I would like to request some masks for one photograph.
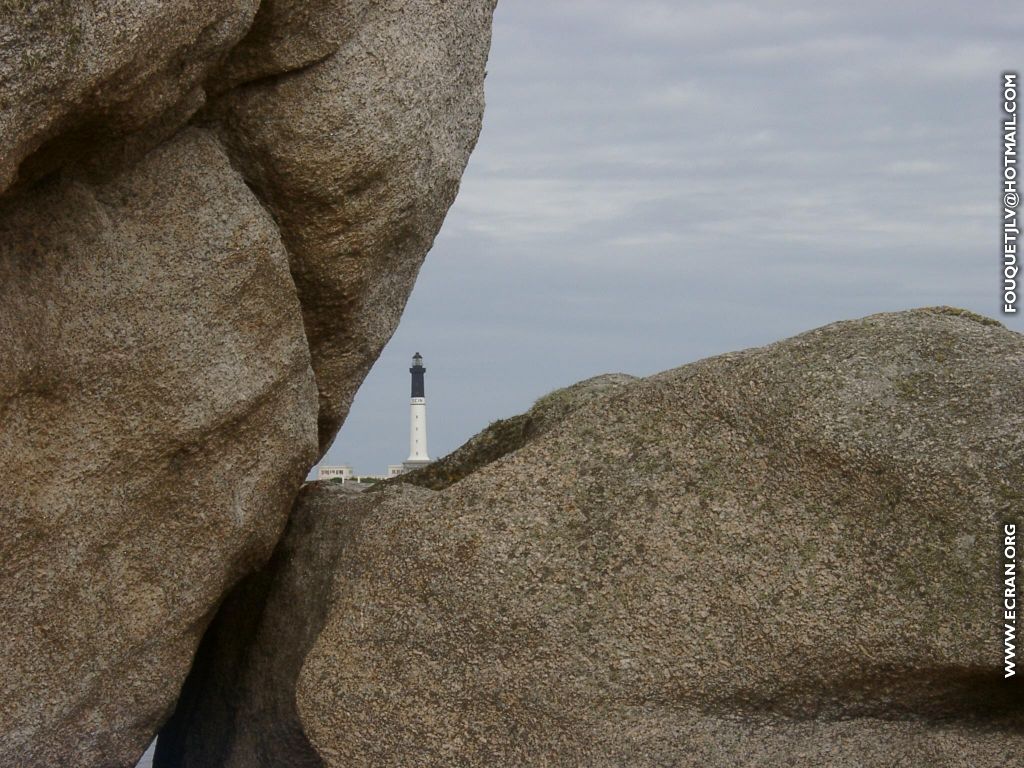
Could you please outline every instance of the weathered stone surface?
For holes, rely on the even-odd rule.
[[[1024,751],[1023,691],[1002,681],[997,572],[1001,520],[1016,515],[1024,484],[1024,338],[985,318],[943,308],[874,316],[829,326],[770,346],[705,360],[612,390],[535,439],[436,493],[419,497],[379,494],[383,501],[354,513],[330,488],[304,495],[271,580],[271,595],[244,661],[249,676],[227,696],[199,698],[196,712],[258,712],[251,696],[293,676],[297,661],[280,638],[301,636],[304,659],[295,694],[298,712],[284,718],[293,734],[301,730],[326,766],[571,765],[606,766],[1002,766]],[[333,551],[335,580],[326,609],[292,600],[304,566],[300,552],[315,545]]]
[[[231,51],[228,58],[207,84],[209,91],[216,93],[246,82],[300,69],[331,55],[358,30],[371,3],[367,0],[262,0],[248,35]]]
[[[158,149],[114,182],[98,185],[55,179],[8,203],[0,213],[0,505],[5,523],[0,545],[0,598],[4,619],[0,655],[0,765],[131,765],[170,711],[210,612],[229,586],[270,554],[303,475],[315,456],[316,395],[295,292],[276,228],[212,137],[193,128]]]
[[[136,158],[181,127],[204,102],[202,80],[249,28],[259,2],[255,0],[107,0],[88,3],[5,0],[0,4],[0,193],[17,181],[29,181],[66,164],[81,165],[95,172],[109,172],[126,158]]]
[[[300,71],[254,82],[226,93],[208,107],[204,116],[223,138],[235,163],[278,221],[300,298],[320,397],[319,420],[321,451],[330,445],[365,374],[394,330],[421,264],[458,189],[458,183],[481,126],[484,76],[494,0],[392,0],[371,4],[336,53]]]
[[[494,422],[450,454],[423,467],[395,478],[391,483],[405,483],[441,491],[490,463],[525,446],[557,426],[578,408],[585,407],[615,390],[635,382],[637,378],[619,373],[596,376],[553,392],[539,399],[527,412]]]

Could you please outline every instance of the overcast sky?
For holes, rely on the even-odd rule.
[[[425,356],[430,454],[439,458],[495,419],[522,412],[541,394],[595,374],[618,370],[642,376],[721,352],[764,344],[837,320],[919,306],[951,303],[999,318],[1000,272],[1001,71],[1022,66],[1020,2],[648,2],[503,0],[495,15],[483,131],[457,198],[426,262],[398,330],[363,385],[326,463],[352,463],[358,471],[377,473],[408,456],[409,357],[417,350]],[[1006,323],[1024,332],[1024,321]]]

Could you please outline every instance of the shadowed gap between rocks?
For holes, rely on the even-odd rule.
[[[355,509],[343,515],[320,516],[293,514],[272,557],[264,567],[242,580],[225,598],[203,637],[173,714],[159,734],[153,768],[211,768],[230,765],[286,765],[296,768],[322,768],[323,763],[301,729],[293,695],[302,666],[327,617],[336,563],[345,548],[334,543],[351,539],[368,509]],[[266,622],[267,607],[276,603],[304,604],[303,623],[274,624],[274,611]],[[272,668],[252,650],[282,632],[288,632],[279,644],[272,642],[274,661]],[[255,721],[250,701],[259,697],[263,718]],[[235,754],[241,741],[257,754]],[[310,488],[305,486],[295,503],[298,511]],[[254,733],[239,734],[251,722]],[[267,733],[262,730],[270,722],[277,726]],[[280,579],[285,571],[290,578]]]

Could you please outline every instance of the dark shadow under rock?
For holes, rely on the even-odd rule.
[[[356,493],[339,484],[311,483],[303,487],[282,540],[267,565],[241,582],[227,597],[205,635],[175,712],[159,735],[154,768],[255,768],[262,767],[317,768],[324,765],[305,737],[296,712],[294,693],[301,666],[321,629],[331,602],[331,591],[342,559],[367,513],[395,495],[428,494],[418,489],[398,489],[379,494]]]

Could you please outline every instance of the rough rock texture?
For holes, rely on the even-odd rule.
[[[204,102],[203,79],[248,29],[259,4],[257,0],[108,0],[90,3],[0,1],[0,193],[17,181],[27,182],[67,164],[85,164],[90,170],[110,173],[124,156],[134,158],[181,127]]]
[[[999,766],[1014,763],[1024,749],[1024,700],[1020,686],[1002,681],[997,571],[1001,520],[1018,515],[1024,484],[1024,338],[985,318],[943,308],[874,316],[829,326],[773,345],[705,360],[615,389],[572,413],[552,430],[439,492],[411,498],[394,485],[357,513],[328,488],[304,495],[269,587],[271,593],[246,656],[244,685],[214,687],[222,696],[197,697],[195,713],[258,711],[249,697],[292,678],[297,661],[285,648],[301,647],[305,653],[288,728],[302,731],[327,766],[665,766]],[[312,608],[286,597],[301,580],[301,551],[315,544],[333,551],[335,578],[328,605]]]
[[[460,178],[480,130],[483,107],[482,83],[489,43],[493,0],[389,0],[371,4],[336,53],[299,71],[254,82],[223,94],[203,115],[220,132],[235,162],[279,223],[301,302],[320,398],[320,445],[323,452],[331,443],[365,374],[394,330],[425,255],[457,191]],[[362,3],[350,7],[353,17]]]
[[[0,19],[0,486],[5,532],[0,543],[0,765],[131,765],[168,715],[203,631],[227,590],[269,557],[304,474],[336,431],[360,382],[397,323],[413,280],[451,201],[479,129],[492,0],[369,2],[362,0],[105,1],[6,3]]]
[[[388,499],[429,499],[431,492],[416,488],[404,487],[371,494],[351,491],[352,484],[320,483],[305,485],[281,543],[266,567],[248,577],[228,596],[206,634],[175,713],[160,734],[154,765],[158,768],[277,768],[318,768],[324,764],[305,737],[296,710],[294,693],[300,669],[325,620],[336,573],[345,569],[347,551],[363,519]]]
[[[362,17],[371,5],[370,0],[263,0],[247,35],[231,52],[227,59],[207,83],[208,90],[217,93],[242,83],[300,69],[331,55],[362,25]]]
[[[0,214],[0,486],[5,533],[0,540],[0,599],[5,623],[0,639],[0,765],[119,765],[138,756],[173,703],[208,615],[228,586],[269,555],[306,468],[315,457],[316,398],[297,300],[277,230],[211,136],[193,128],[161,147],[113,183],[95,186],[55,179],[7,205]]]
[[[521,448],[557,426],[578,408],[586,406],[615,390],[636,381],[635,377],[624,373],[599,375],[555,391],[539,399],[527,412],[494,422],[450,454],[423,467],[395,478],[391,483],[405,483],[441,491],[490,463]]]

